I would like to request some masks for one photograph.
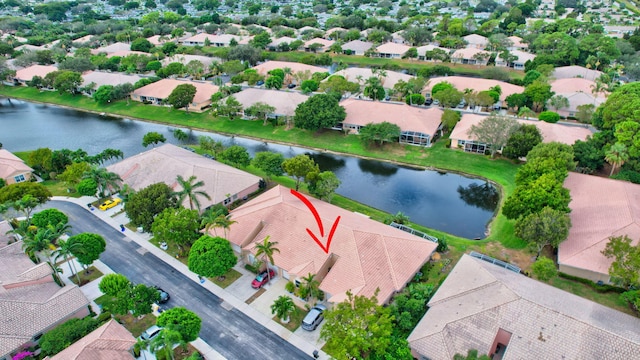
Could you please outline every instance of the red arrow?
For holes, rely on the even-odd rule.
[[[320,231],[320,236],[324,238],[324,233],[323,224],[321,219],[316,209],[310,201],[303,195],[295,190],[291,189],[291,193],[303,202],[309,209],[313,215],[316,221]],[[310,229],[306,228],[307,232],[318,245],[325,253],[328,253],[331,242],[336,229],[340,219],[339,215],[334,222],[329,233],[326,246],[321,242],[318,238]]]

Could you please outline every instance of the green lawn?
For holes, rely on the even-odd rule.
[[[237,271],[233,269],[229,269],[229,270],[223,277],[207,278],[211,281],[217,285],[224,289],[230,285],[242,276],[242,274]]]
[[[92,281],[97,279],[103,275],[98,269],[92,266],[86,270],[82,269],[78,269],[78,274],[80,278],[80,282],[79,286],[82,286]],[[78,285],[77,276],[73,275],[68,277],[73,283]]]
[[[66,183],[62,181],[56,180],[47,180],[42,182],[42,185],[46,186],[52,194],[54,196],[62,196],[78,198],[83,196],[74,189],[68,187]]]
[[[605,306],[631,315],[636,316],[634,313],[624,301],[620,300],[620,294],[613,292],[602,293],[595,290],[586,284],[557,276],[550,281],[551,285],[558,288],[595,302]]]
[[[308,311],[296,306],[296,308],[290,316],[290,321],[286,324],[281,321],[276,315],[272,319],[280,324],[286,328],[290,331],[293,332],[298,329],[301,324],[303,319],[308,313]]]

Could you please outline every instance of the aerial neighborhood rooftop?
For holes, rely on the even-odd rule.
[[[424,1],[334,1],[96,0],[91,2],[8,0],[0,3],[0,122],[12,130],[0,132],[0,360],[49,359],[245,359],[249,358],[382,359],[635,359],[640,352],[640,2],[636,0],[553,0],[446,2]],[[85,140],[70,128],[54,136],[57,115],[74,117],[73,127],[93,126]],[[47,121],[46,126],[27,127],[33,121]],[[477,226],[474,234],[455,231]],[[111,148],[127,142],[128,149]]]

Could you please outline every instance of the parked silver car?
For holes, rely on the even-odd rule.
[[[150,340],[157,336],[162,329],[162,328],[156,325],[153,325],[142,333],[140,337],[144,340]]]
[[[328,309],[324,305],[318,304],[310,310],[310,311],[305,317],[302,322],[301,326],[304,330],[311,331],[315,330],[319,324],[323,321],[324,318],[323,313]]]

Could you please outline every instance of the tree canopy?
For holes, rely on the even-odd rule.
[[[166,142],[166,138],[161,134],[157,132],[147,132],[143,137],[142,145],[145,147],[152,144],[155,146],[159,143],[162,143]]]
[[[80,263],[86,267],[90,266],[95,260],[99,259],[100,255],[106,250],[106,242],[101,235],[90,233],[82,233],[72,236],[67,240],[72,244],[79,244],[72,252],[72,253]]]
[[[554,248],[557,248],[559,244],[567,238],[571,224],[570,218],[565,212],[556,210],[549,207],[545,207],[538,212],[521,217],[516,221],[515,228],[515,235],[527,242],[531,248],[535,250],[538,257],[545,246],[550,245]]]
[[[505,200],[502,210],[503,214],[509,219],[516,219],[521,216],[525,217],[531,214],[536,213],[547,206],[551,208],[565,213],[569,212],[570,195],[568,189],[564,188],[561,182],[557,180],[553,174],[545,173],[530,183],[526,186],[517,186],[511,196]]]
[[[295,111],[294,120],[295,126],[303,129],[312,130],[318,130],[324,128],[329,128],[335,126],[344,120],[346,116],[346,110],[339,104],[337,99],[333,96],[328,94],[318,94],[311,97],[306,101],[298,105]]]
[[[169,186],[164,183],[155,183],[129,196],[129,200],[125,204],[124,209],[132,223],[136,226],[141,226],[146,231],[150,231],[155,217],[167,208],[171,208],[176,206],[176,201],[173,190]]]
[[[178,208],[166,208],[159,214],[155,218],[152,225],[152,230],[154,238],[161,242],[165,242],[175,244],[182,252],[185,246],[191,245],[200,235],[198,231],[200,230],[199,221],[199,216],[198,211],[180,207]]]
[[[32,218],[32,224],[39,228],[46,228],[49,226],[55,226],[61,223],[63,225],[68,223],[68,219],[67,215],[55,208],[46,209],[34,214]]]
[[[633,245],[631,239],[626,236],[611,237],[605,248],[601,253],[609,259],[614,259],[609,268],[609,274],[614,282],[626,288],[633,286],[640,286],[640,244]]]
[[[265,172],[268,177],[277,176],[281,176],[284,172],[282,165],[284,161],[283,154],[267,151],[256,153],[254,158],[250,161],[252,166]]]
[[[52,195],[48,188],[40,183],[32,182],[22,182],[5,186],[0,189],[0,203],[14,202],[23,199],[24,196],[29,195],[36,199],[39,204],[43,204],[49,200]]]
[[[237,258],[234,253],[228,240],[218,237],[212,237],[208,235],[204,235],[197,240],[190,249],[188,261],[188,268],[200,276],[209,277],[217,277],[223,275],[237,263]]]
[[[383,146],[384,142],[391,142],[395,141],[399,138],[401,134],[401,130],[399,126],[395,124],[386,121],[381,123],[370,123],[363,127],[359,130],[359,134],[362,141],[367,144],[375,143],[377,142],[379,146]]]
[[[538,128],[534,125],[521,125],[509,137],[503,150],[503,155],[512,159],[517,159],[526,156],[533,147],[542,142],[542,136]]]
[[[375,295],[370,298],[363,296],[354,296],[351,292],[347,292],[347,299],[325,312],[325,323],[320,332],[320,338],[327,341],[327,347],[331,349],[338,359],[367,358],[371,357],[375,354],[385,354],[390,344],[393,324],[389,308],[380,306]]]
[[[185,108],[188,113],[189,106],[192,102],[196,94],[197,90],[195,86],[191,84],[181,84],[176,87],[167,98],[167,102],[175,109]]]
[[[198,337],[200,332],[202,320],[197,314],[183,307],[175,307],[161,313],[156,322],[157,325],[170,330],[177,331],[185,342],[190,342],[196,340]]]
[[[497,115],[492,115],[485,118],[476,125],[472,125],[469,133],[479,141],[490,145],[490,151],[492,156],[495,156],[496,152],[501,149],[508,141],[512,133],[518,129],[519,125],[517,121],[510,117]]]
[[[315,161],[305,154],[301,154],[291,158],[287,159],[282,163],[282,167],[285,172],[296,179],[296,189],[298,191],[301,180],[306,177],[310,173],[315,172],[319,172],[319,168]]]
[[[131,285],[131,283],[127,277],[121,274],[115,273],[104,275],[99,284],[99,288],[102,293],[112,296],[117,296],[118,293]]]

